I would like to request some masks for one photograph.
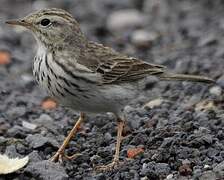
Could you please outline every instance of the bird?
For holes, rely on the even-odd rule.
[[[33,63],[33,74],[38,84],[62,105],[80,112],[79,118],[60,147],[51,160],[55,162],[75,158],[78,154],[70,156],[66,155],[65,150],[72,138],[77,132],[79,127],[88,113],[105,113],[110,112],[115,115],[117,122],[117,138],[114,157],[111,163],[99,166],[96,169],[100,171],[109,171],[118,167],[120,163],[119,158],[119,154],[122,138],[122,133],[125,122],[125,115],[123,111],[125,106],[140,94],[147,82],[147,78],[156,77],[159,81],[166,80],[172,80],[187,81],[207,83],[215,83],[213,79],[207,77],[196,75],[177,74],[170,72],[165,66],[149,63],[136,57],[132,57],[96,42],[90,41],[83,33],[77,20],[68,12],[62,9],[54,8],[46,8],[32,13],[22,18],[6,21],[6,24],[22,26],[31,31],[37,43],[37,51]]]

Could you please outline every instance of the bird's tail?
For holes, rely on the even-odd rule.
[[[160,74],[159,77],[161,80],[170,80],[185,81],[197,82],[210,83],[214,83],[216,82],[212,79],[207,77],[195,75],[188,75],[182,74],[166,73],[167,72]]]

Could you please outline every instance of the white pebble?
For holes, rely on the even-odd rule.
[[[149,32],[142,30],[137,30],[133,32],[131,39],[132,43],[136,45],[137,46],[145,46],[151,43],[157,39],[158,38],[158,34],[154,32]]]
[[[26,121],[22,121],[22,126],[28,129],[29,129],[33,130],[37,128],[37,125],[35,124],[30,123]]]
[[[142,176],[140,180],[149,180],[147,176],[143,177]]]
[[[209,89],[210,94],[217,96],[220,96],[222,93],[222,91],[221,87],[217,86],[214,86]]]
[[[133,9],[128,9],[126,10],[122,10],[116,11],[109,15],[107,22],[107,26],[109,30],[116,31],[127,30],[128,28],[139,27],[143,25],[145,17],[138,11]]]
[[[167,174],[166,180],[169,180],[173,178],[173,174],[169,174],[168,176]]]
[[[144,108],[146,108],[146,107],[151,109],[155,107],[157,107],[161,105],[163,101],[163,99],[157,98],[159,99],[155,99],[151,101],[150,101],[144,105]]]
[[[208,165],[206,164],[204,165],[204,169],[208,170],[208,169],[212,168]]]
[[[25,74],[21,75],[21,77],[22,81],[29,82],[27,83],[34,81],[34,79],[31,75],[27,74]]]

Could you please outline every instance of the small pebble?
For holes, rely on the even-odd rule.
[[[206,164],[205,164],[203,168],[206,170],[210,169],[212,167],[210,166]]]
[[[144,30],[137,30],[133,32],[131,38],[132,43],[136,46],[141,48],[142,47],[146,47],[150,45],[152,43],[159,37],[157,33],[153,32],[148,32]]]
[[[144,108],[148,108],[152,109],[152,108],[160,106],[163,102],[163,99],[157,98],[159,99],[155,99],[150,101],[144,105]]]
[[[28,83],[34,81],[33,75],[32,77],[30,74],[24,74],[22,75],[21,76],[21,81],[24,83]]]
[[[109,15],[107,22],[107,27],[112,31],[121,31],[125,30],[125,31],[130,28],[133,28],[142,26],[144,23],[144,19],[145,19],[143,15],[138,11],[134,9],[125,9],[127,10],[122,10],[116,11]]]
[[[52,117],[47,114],[41,114],[40,117],[34,120],[35,123],[40,125],[51,124],[53,123],[53,119],[51,118]]]
[[[11,119],[16,118],[17,118],[24,115],[26,112],[26,108],[22,106],[20,107],[13,107],[9,109],[8,110],[6,113],[8,116],[8,118],[13,118]]]
[[[30,146],[31,147],[35,149],[45,146],[47,145],[45,144],[49,144],[53,146],[54,147],[58,148],[59,146],[58,142],[54,139],[47,137],[45,137],[40,134],[35,134],[33,135],[28,135],[26,139],[27,143],[28,142]]]
[[[173,174],[169,174],[166,178],[166,180],[170,180],[174,177]]]
[[[210,94],[217,96],[221,96],[222,92],[222,91],[221,87],[217,86],[214,86],[209,89]]]
[[[37,125],[32,123],[30,123],[26,121],[22,121],[22,126],[28,129],[33,130],[37,128]]]

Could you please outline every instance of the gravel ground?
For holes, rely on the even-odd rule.
[[[29,155],[30,161],[26,167],[14,173],[0,177],[0,179],[24,180],[37,179],[49,180],[80,179],[88,180],[119,179],[149,180],[160,179],[192,179],[203,180],[224,179],[224,74],[224,4],[222,0],[181,0],[90,0],[39,1],[31,0],[2,0],[0,8],[0,51],[5,50],[11,53],[11,63],[0,66],[0,152],[5,153],[12,157]],[[81,24],[83,30],[90,39],[103,43],[125,53],[139,57],[149,62],[162,64],[176,72],[183,73],[202,74],[216,79],[218,83],[215,86],[182,82],[150,82],[142,96],[130,104],[125,110],[128,118],[124,134],[120,159],[126,163],[117,170],[106,173],[97,173],[93,170],[95,165],[109,163],[113,156],[116,139],[116,122],[110,114],[89,115],[85,123],[68,148],[68,153],[79,152],[83,153],[75,160],[67,161],[60,165],[47,161],[55,152],[73,125],[78,116],[77,112],[60,107],[50,110],[44,110],[41,106],[41,102],[48,96],[39,89],[33,78],[31,69],[33,56],[36,48],[34,38],[28,33],[5,25],[1,20],[20,17],[42,7],[61,7],[71,12]],[[131,159],[127,159],[127,149],[138,147],[143,148],[144,152]],[[27,127],[27,122],[33,125]]]

